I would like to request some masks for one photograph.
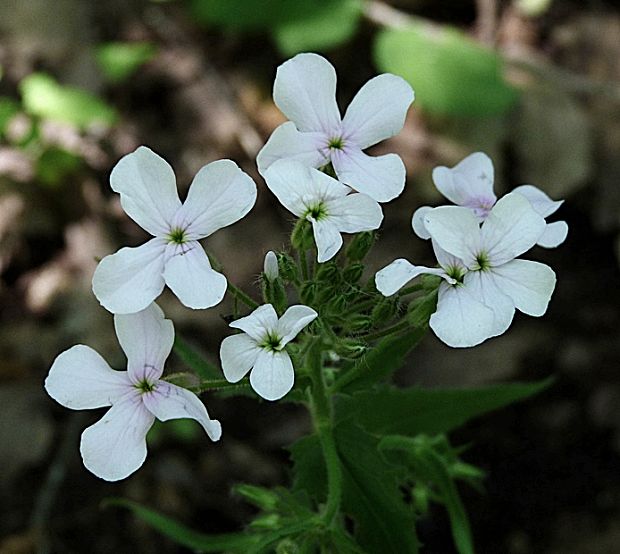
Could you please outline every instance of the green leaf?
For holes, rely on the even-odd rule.
[[[2,96],[4,97],[0,97],[0,137],[4,136],[7,127],[10,122],[14,116],[18,114],[20,109],[19,105],[16,101],[11,98]]]
[[[449,469],[448,462],[433,447],[428,441],[399,436],[390,435],[383,438],[379,445],[379,450],[383,451],[396,450],[404,451],[407,455],[407,460],[413,470],[416,479],[434,484],[441,500],[446,507],[450,520],[454,542],[457,547],[459,554],[474,554],[473,541],[468,517]]]
[[[28,113],[42,118],[54,120],[70,124],[80,128],[86,128],[95,124],[110,125],[114,123],[117,117],[114,109],[99,98],[83,90],[58,84],[51,76],[41,73],[34,73],[21,80],[20,87],[24,108]]]
[[[420,25],[412,24],[406,28],[382,30],[377,36],[374,49],[374,58],[379,69],[400,75],[409,81],[416,93],[416,103],[431,113],[464,116],[489,116],[503,113],[512,107],[517,99],[517,91],[504,80],[502,74],[502,60],[496,53],[476,43],[460,32],[449,27],[443,27],[440,32],[431,32]]]
[[[341,44],[350,39],[356,32],[362,11],[360,0],[343,0],[334,4],[333,8],[328,10],[320,9],[300,19],[284,22],[275,29],[274,36],[279,49],[285,56],[291,56],[303,51],[323,51]]]
[[[293,492],[299,492],[304,491],[318,503],[324,502],[327,495],[327,475],[320,442],[318,436],[313,434],[302,438],[293,443],[288,449],[290,451],[293,464],[292,470],[293,474]]]
[[[212,535],[208,535],[197,532],[166,516],[132,501],[120,498],[111,498],[104,501],[103,506],[119,506],[128,509],[145,522],[159,532],[181,545],[199,552],[238,552],[242,554],[246,554],[258,543],[259,537],[240,533],[231,533]]]
[[[553,382],[552,377],[539,382],[506,384],[467,389],[435,389],[413,388],[406,389],[384,388],[380,390],[359,392],[352,396],[340,398],[336,408],[340,419],[351,418],[371,433],[409,435],[446,433],[465,424],[469,420],[517,401],[523,400],[544,390]]]
[[[176,333],[174,343],[174,351],[188,367],[189,367],[200,377],[205,380],[222,379],[222,373],[218,367],[208,361],[195,349]]]
[[[152,44],[147,42],[136,42],[132,43],[120,42],[111,42],[105,44],[99,45],[96,50],[96,59],[104,74],[109,81],[116,83],[123,81],[132,75],[140,66],[149,61],[154,57],[157,51],[156,47]]]
[[[351,392],[368,386],[388,376],[403,366],[406,356],[421,341],[427,330],[426,326],[410,329],[397,336],[389,336],[381,340],[378,344],[346,370],[341,378],[336,381],[334,389],[343,392]]]
[[[416,537],[413,513],[410,507],[405,503],[399,487],[402,479],[399,468],[387,462],[377,449],[378,440],[353,424],[347,423],[336,427],[336,441],[342,464],[343,476],[343,510],[355,520],[355,537],[363,548],[369,552],[405,554],[418,552],[419,544]]]
[[[45,185],[52,187],[56,187],[60,185],[65,178],[78,170],[82,165],[82,159],[74,154],[65,150],[58,148],[51,148],[44,151],[38,159],[36,163],[36,172],[38,180]]]

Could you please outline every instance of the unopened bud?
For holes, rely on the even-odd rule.
[[[278,264],[281,276],[284,280],[289,281],[296,281],[298,274],[298,269],[294,259],[288,254],[284,253],[280,253],[278,256]]]
[[[276,254],[272,251],[268,251],[264,259],[264,265],[263,272],[266,279],[271,282],[278,278],[279,274],[278,260]]]
[[[371,318],[374,325],[386,322],[390,319],[396,314],[397,308],[397,304],[395,300],[390,298],[386,298],[379,301],[373,308],[371,314]]]
[[[310,281],[303,283],[300,292],[300,297],[302,302],[306,305],[311,306],[314,302],[316,294],[316,284]]]
[[[338,266],[335,262],[331,261],[319,265],[316,274],[316,280],[321,281],[328,283],[332,285],[336,285],[340,280],[340,270]]]
[[[437,299],[437,291],[433,291],[425,296],[417,298],[410,304],[409,309],[408,320],[410,324],[416,327],[423,327],[428,326],[431,315],[436,311]]]
[[[355,235],[346,250],[346,256],[353,261],[360,261],[365,257],[375,242],[375,232],[371,231],[366,231]]]
[[[356,262],[346,267],[343,272],[343,278],[348,282],[353,284],[358,282],[361,277],[364,270],[364,265],[358,262]]]
[[[294,248],[300,251],[305,251],[312,248],[314,242],[312,226],[308,220],[299,218],[291,234],[291,243]]]

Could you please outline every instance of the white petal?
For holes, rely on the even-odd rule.
[[[146,435],[153,423],[154,417],[145,407],[137,390],[116,404],[96,423],[88,428],[82,433],[80,449],[84,465],[90,471],[97,476],[107,481],[117,481],[125,478],[141,467],[147,455]]]
[[[109,406],[116,400],[130,389],[131,385],[127,373],[113,370],[97,352],[85,345],[76,345],[57,356],[53,363],[45,382],[45,389],[52,398],[65,407],[73,409],[88,409]]]
[[[383,219],[383,213],[380,205],[368,195],[360,193],[354,193],[326,202],[326,208],[329,218],[341,232],[350,233],[354,233],[378,229]]]
[[[467,208],[456,206],[442,206],[428,211],[424,218],[425,228],[440,248],[462,260],[467,267],[471,267],[475,264],[476,256],[480,250],[480,230],[478,222],[472,211]]]
[[[432,175],[433,180],[438,190],[449,200],[455,204],[473,209],[477,216],[485,216],[497,200],[493,191],[494,171],[492,162],[488,156],[480,151],[468,156],[452,168],[441,166],[434,168]]]
[[[173,419],[192,419],[200,423],[212,441],[218,441],[221,436],[221,426],[219,421],[210,419],[206,407],[195,394],[188,390],[165,381],[158,381],[154,391],[142,395],[143,403],[153,415],[161,421],[167,421]]]
[[[161,236],[168,232],[174,216],[181,204],[178,195],[175,176],[173,170],[167,162],[147,147],[141,146],[135,151],[123,157],[113,169],[110,177],[111,189],[121,194],[121,203],[126,213],[138,224],[154,236]]]
[[[354,142],[359,148],[364,149],[399,133],[403,127],[408,109],[414,99],[414,93],[410,85],[403,78],[390,74],[383,74],[370,79],[359,91],[353,99],[348,108],[343,119],[343,128],[346,139]]]
[[[568,225],[564,220],[551,223],[548,222],[542,235],[537,241],[537,245],[546,248],[554,248],[560,245],[566,240],[568,233]]]
[[[276,329],[277,336],[280,337],[280,345],[284,346],[298,335],[300,331],[315,319],[318,315],[314,309],[304,305],[295,305],[289,307],[279,320]]]
[[[442,282],[439,289],[437,309],[430,319],[430,326],[440,340],[452,347],[473,347],[494,335],[494,312],[478,300],[463,286],[451,286]]]
[[[532,261],[518,259],[491,270],[495,282],[502,292],[511,298],[516,308],[522,312],[532,316],[541,316],[545,313],[556,283],[556,277],[554,271],[547,265]]]
[[[434,274],[445,278],[447,277],[443,269],[439,268],[430,268],[422,266],[415,266],[405,259],[400,258],[395,260],[375,274],[375,282],[377,289],[385,296],[390,296],[394,294],[410,281],[421,274]]]
[[[249,315],[236,320],[229,324],[230,327],[236,328],[241,330],[248,334],[255,341],[260,342],[265,339],[267,334],[275,330],[278,322],[278,317],[276,312],[271,304],[265,304],[257,308]]]
[[[264,258],[263,269],[263,273],[265,277],[268,281],[273,281],[277,279],[279,275],[279,267],[278,263],[277,256],[273,251],[268,251]]]
[[[257,192],[255,184],[251,177],[244,172],[232,160],[218,160],[201,168],[194,178],[183,206],[179,210],[174,220],[174,226],[186,230],[189,239],[193,240],[203,238],[222,228],[232,224],[239,220],[247,214],[255,204]]]
[[[320,263],[330,260],[340,249],[343,243],[342,237],[338,228],[333,221],[329,218],[322,219],[318,221],[313,218],[309,218],[312,224],[315,241],[317,249],[317,261]]]
[[[464,287],[471,293],[474,298],[483,303],[494,312],[494,320],[493,327],[489,335],[491,337],[501,335],[508,329],[513,319],[515,311],[514,302],[498,285],[491,271],[471,271],[466,274],[464,278]]]
[[[225,377],[230,383],[235,383],[242,379],[253,366],[261,350],[257,345],[256,341],[246,334],[244,333],[226,337],[222,342],[220,348],[220,357],[222,369]]]
[[[530,249],[542,235],[546,226],[545,220],[535,212],[526,198],[517,193],[510,193],[501,198],[492,209],[482,226],[481,232],[482,246],[489,258],[491,265],[498,266],[511,260]]]
[[[308,208],[322,201],[347,195],[351,189],[318,170],[305,166],[299,162],[292,160],[278,160],[265,172],[264,177],[268,187],[276,196],[282,205],[298,217],[304,215]]]
[[[124,247],[114,254],[107,256],[99,263],[94,274],[92,284],[93,292],[103,307],[113,313],[135,313],[145,308],[162,293],[164,285],[164,279],[162,275],[164,264],[164,253],[166,246],[166,241],[161,238],[155,238],[142,245],[134,248]]]
[[[119,314],[114,317],[115,330],[120,344],[128,360],[128,371],[132,382],[137,383],[145,379],[152,381],[159,379],[163,372],[164,364],[172,349],[174,340],[174,329],[172,321],[165,318],[164,314],[157,304],[153,303],[145,309],[134,314]]]
[[[545,193],[540,189],[532,185],[522,185],[515,188],[512,192],[520,194],[526,197],[535,211],[544,218],[556,212],[563,203],[563,200],[558,201],[554,201]]]
[[[294,371],[290,357],[287,352],[272,352],[263,350],[258,357],[250,375],[250,383],[255,392],[263,398],[267,400],[277,400],[285,395],[292,389],[294,382]]]
[[[324,58],[316,54],[304,53],[296,56],[278,67],[274,83],[273,94],[274,101],[278,107],[297,127],[301,131],[322,131],[329,133],[339,128],[341,120],[335,97],[336,85],[336,72],[332,65]]]
[[[404,189],[406,176],[406,169],[400,157],[395,154],[388,154],[374,157],[367,155],[357,148],[351,147],[341,150],[337,150],[332,153],[332,163],[339,180],[360,192],[367,194],[378,202],[387,202],[399,196]]]
[[[217,305],[223,298],[227,288],[227,282],[225,276],[212,269],[203,247],[196,241],[190,241],[180,245],[171,244],[167,246],[165,267],[163,275],[166,283],[184,305],[193,309],[204,309]]]
[[[416,235],[423,240],[427,240],[431,238],[430,234],[426,228],[424,221],[425,216],[434,208],[427,206],[422,206],[415,211],[412,217],[412,221],[411,221],[413,230]]]
[[[261,175],[276,161],[280,159],[291,159],[299,162],[306,166],[318,168],[328,163],[329,159],[326,155],[325,147],[329,139],[324,132],[299,132],[292,121],[288,121],[277,127],[273,132],[266,143],[257,155],[256,162]]]

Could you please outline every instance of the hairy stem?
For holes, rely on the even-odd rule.
[[[243,291],[239,288],[234,285],[228,280],[228,291],[233,294],[235,298],[244,303],[248,307],[253,309],[258,308],[259,304]]]
[[[369,342],[400,331],[406,329],[410,325],[408,321],[404,320],[384,329],[358,337],[356,338]]]

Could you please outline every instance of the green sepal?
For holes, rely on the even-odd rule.
[[[348,259],[352,261],[359,261],[363,260],[373,246],[376,239],[376,233],[373,231],[367,231],[356,234],[347,247],[345,252]]]
[[[309,221],[301,217],[296,223],[291,234],[291,245],[297,250],[302,252],[312,248],[314,245],[314,239],[312,227]]]

